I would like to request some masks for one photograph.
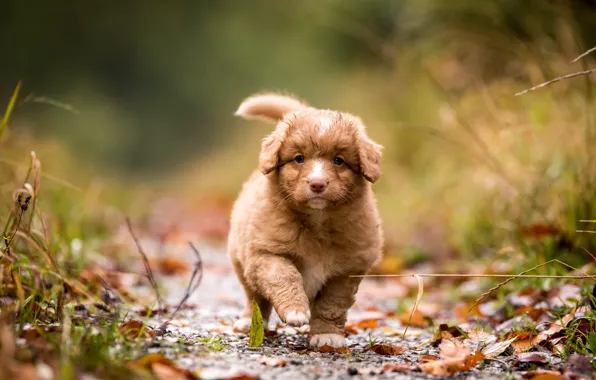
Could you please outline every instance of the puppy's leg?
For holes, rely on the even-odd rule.
[[[288,259],[279,255],[264,253],[260,253],[253,256],[246,267],[244,273],[247,282],[251,288],[271,303],[284,323],[294,326],[301,326],[309,323],[310,315],[309,302],[304,290],[302,276],[294,264]]]
[[[240,317],[234,324],[234,330],[241,333],[249,333],[252,320],[252,303],[253,299],[258,303],[263,319],[263,323],[266,330],[271,312],[272,306],[265,298],[251,290],[247,284],[243,273],[241,264],[236,260],[232,260],[233,265],[237,275],[246,295],[245,307]]]
[[[324,286],[319,295],[315,300],[313,307],[313,316],[311,321],[310,334],[310,347],[319,347],[326,345],[336,348],[345,347],[344,329],[348,310],[353,304],[355,300],[355,295],[362,278],[353,278],[346,276],[340,276],[332,279]]]

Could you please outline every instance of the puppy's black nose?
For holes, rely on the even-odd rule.
[[[323,179],[312,179],[309,183],[310,189],[314,192],[319,193],[323,192],[326,188],[327,187],[327,183],[328,182]]]

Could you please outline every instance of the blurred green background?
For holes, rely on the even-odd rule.
[[[7,102],[17,82],[22,79],[25,97],[13,115],[10,139],[19,139],[4,156],[16,160],[35,149],[49,172],[88,191],[98,178],[111,181],[109,186],[176,196],[186,201],[204,204],[204,197],[215,195],[232,200],[256,162],[260,140],[272,128],[265,124],[234,119],[233,113],[243,98],[260,90],[289,90],[317,107],[342,109],[363,117],[372,137],[385,146],[384,178],[375,186],[388,237],[387,251],[410,261],[436,256],[483,255],[514,243],[523,250],[537,250],[546,257],[593,246],[591,240],[575,233],[581,219],[594,219],[594,115],[593,84],[587,75],[518,97],[514,93],[551,78],[590,67],[596,54],[571,65],[571,60],[596,43],[596,0],[406,1],[389,0],[221,1],[93,1],[55,0],[51,2],[5,0],[0,8],[1,57],[0,62],[0,98]],[[139,210],[146,206],[144,197],[128,195],[122,204]],[[540,226],[553,227],[549,233],[540,233]]]

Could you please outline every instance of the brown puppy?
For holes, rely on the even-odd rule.
[[[247,98],[235,114],[247,118],[258,118],[277,123],[275,130],[264,139],[259,159],[259,171],[255,171],[245,184],[233,208],[227,251],[246,293],[246,307],[241,317],[234,325],[235,329],[244,332],[249,331],[253,298],[259,304],[264,320],[268,320],[273,306],[283,321],[292,326],[301,326],[310,323],[310,345],[316,347],[327,345],[339,347],[345,346],[344,327],[348,310],[352,305],[361,279],[348,276],[365,274],[381,256],[383,241],[381,224],[371,186],[380,176],[381,147],[369,138],[360,119],[347,113],[312,108],[292,97],[274,94],[265,94]]]

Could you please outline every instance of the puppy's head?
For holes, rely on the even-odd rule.
[[[270,94],[250,97],[242,103],[236,114],[248,118],[260,118],[278,123],[275,130],[264,139],[259,159],[259,168],[265,175],[275,171],[278,175],[278,185],[284,199],[297,205],[315,209],[323,209],[348,203],[360,194],[366,185],[366,181],[373,183],[380,177],[381,146],[372,141],[366,134],[365,127],[359,118],[346,113],[312,108],[297,100],[287,96]]]

